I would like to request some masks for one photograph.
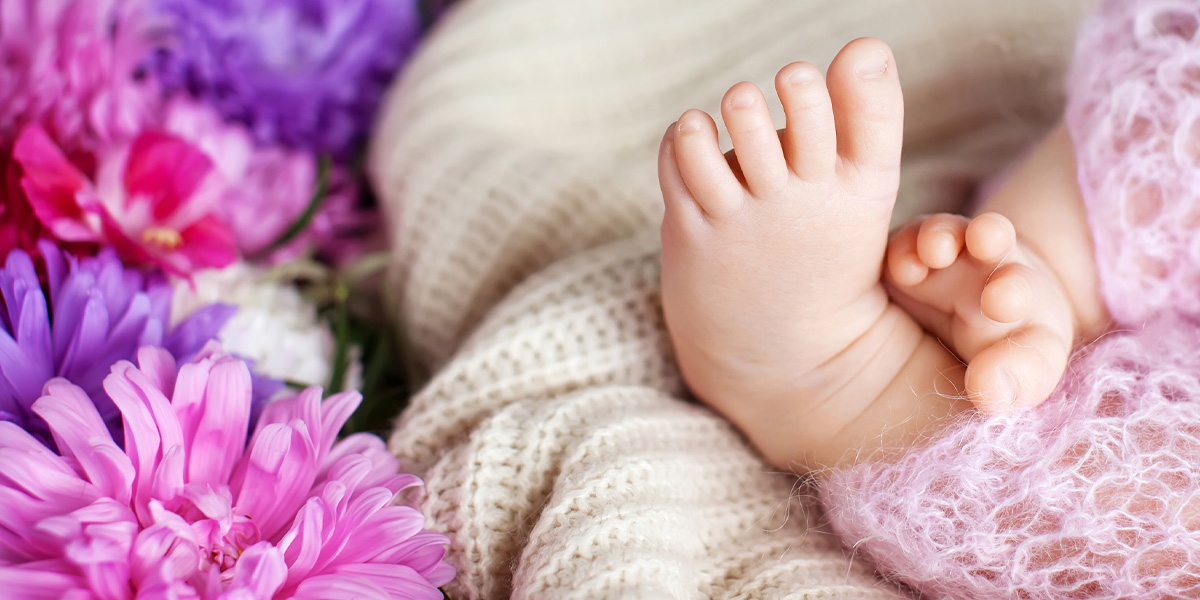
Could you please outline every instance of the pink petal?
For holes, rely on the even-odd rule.
[[[283,553],[288,567],[287,585],[294,586],[307,577],[317,562],[324,546],[323,533],[326,510],[321,501],[312,497],[300,511],[287,534],[281,539],[278,546]]]
[[[222,268],[228,266],[237,260],[238,255],[236,239],[231,229],[224,222],[213,216],[206,216],[196,220],[189,226],[180,232],[182,243],[172,260],[189,265],[188,272],[206,268]]]
[[[144,522],[148,520],[147,508],[153,483],[153,477],[159,456],[161,441],[158,427],[147,400],[130,380],[130,373],[137,370],[133,365],[125,361],[121,361],[112,367],[112,373],[103,381],[103,387],[121,412],[124,421],[125,449],[136,471],[133,500],[140,519]]]
[[[183,491],[186,485],[185,468],[185,451],[181,445],[173,445],[166,451],[155,469],[150,492],[150,497],[160,501],[173,508],[177,505],[176,499]]]
[[[339,566],[334,573],[343,577],[364,579],[387,590],[390,598],[401,598],[417,600],[439,600],[444,597],[437,587],[411,568],[401,564],[356,564]]]
[[[40,221],[60,239],[75,242],[91,242],[100,241],[97,225],[78,200],[80,194],[86,193],[89,187],[85,177],[70,162],[41,126],[33,125],[23,130],[13,148],[14,158],[22,167],[24,173],[21,182],[33,210]]]
[[[251,403],[251,380],[249,370],[243,361],[228,356],[216,362],[209,374],[204,399],[203,410],[189,446],[188,482],[192,484],[224,485],[228,483],[235,467],[245,450]]]
[[[283,585],[287,575],[287,569],[281,551],[267,542],[259,542],[245,550],[239,558],[233,570],[233,577],[229,590],[251,590],[252,598],[272,598]]]
[[[321,403],[321,426],[322,430],[319,438],[315,440],[323,458],[328,454],[343,426],[361,403],[362,397],[358,391],[349,391],[331,395]]]
[[[397,476],[400,469],[399,461],[387,451],[385,442],[376,435],[367,433],[357,433],[349,436],[336,443],[324,460],[318,481],[323,481],[336,479],[345,482],[353,489],[385,485],[395,492],[423,484],[419,478],[409,475],[394,483],[387,483]],[[361,479],[352,481],[338,471],[340,465],[345,461],[359,461],[366,460],[370,468]]]
[[[392,600],[392,596],[384,588],[373,581],[360,577],[335,574],[328,574],[307,579],[300,584],[291,598],[295,600]],[[407,599],[411,596],[405,595],[399,597]],[[425,596],[414,596],[423,600]]]
[[[62,379],[53,379],[45,385],[45,394],[33,404],[33,411],[46,421],[63,456],[74,459],[82,471],[81,475],[96,485],[102,494],[123,503],[129,504],[135,474],[133,466],[124,452],[114,443],[108,430],[91,399],[78,387]]]
[[[306,500],[317,470],[315,450],[304,423],[297,420],[287,425],[271,424],[259,431],[251,441],[248,455],[238,467],[238,472],[233,480],[239,512],[253,519],[259,526],[265,540],[276,540],[290,524],[296,513]]]
[[[165,509],[158,502],[150,502],[150,511],[154,524],[140,532],[130,553],[131,577],[139,589],[144,589],[142,584],[159,578],[185,580],[190,579],[198,569],[203,555],[190,524],[178,515]]]
[[[133,143],[125,166],[124,183],[130,201],[145,200],[152,203],[154,220],[158,222],[166,221],[187,202],[213,170],[212,161],[201,151],[180,138],[162,132],[147,132],[140,135]]]
[[[8,597],[30,600],[61,600],[72,588],[85,586],[84,582],[78,577],[35,568],[31,565],[23,566],[0,566],[0,587]]]
[[[175,386],[176,370],[176,362],[173,356],[163,348],[149,347],[144,347],[139,349],[137,356],[139,368],[154,386],[165,392],[173,390]]]

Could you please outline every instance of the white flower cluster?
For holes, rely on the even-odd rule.
[[[255,371],[266,376],[305,386],[313,385],[327,387],[330,382],[337,343],[326,322],[320,318],[315,307],[288,283],[272,280],[265,269],[238,263],[223,269],[198,272],[193,277],[193,282],[176,281],[171,316],[172,324],[177,323],[201,307],[215,303],[235,305],[239,309],[220,331],[219,340],[228,352],[253,361]],[[361,367],[354,356],[346,382],[346,388],[356,387],[361,375]]]

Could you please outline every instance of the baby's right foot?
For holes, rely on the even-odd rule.
[[[889,242],[886,278],[893,299],[968,363],[965,382],[966,394],[981,411],[997,413],[1038,405],[1050,395],[1063,374],[1075,336],[1072,307],[1056,276],[1034,251],[1017,242],[1012,222],[997,213],[987,213],[972,219],[958,215],[940,214],[918,219],[899,229]]]
[[[869,455],[877,448],[907,445],[936,422],[964,407],[956,397],[961,379],[961,365],[900,308],[890,302],[879,278],[898,184],[904,104],[891,50],[879,40],[859,39],[847,45],[829,67],[827,84],[812,65],[797,62],[782,69],[776,79],[788,126],[777,133],[762,94],[751,84],[734,85],[722,102],[722,112],[735,149],[728,158],[719,151],[714,121],[701,111],[688,111],[667,131],[659,156],[659,174],[664,198],[662,295],[665,313],[684,377],[695,394],[731,419],[775,466],[799,470],[824,467]]]

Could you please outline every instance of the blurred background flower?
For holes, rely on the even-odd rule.
[[[183,91],[213,106],[226,119],[247,125],[259,144],[279,144],[334,156],[343,161],[352,159],[365,140],[384,91],[407,56],[413,51],[421,31],[421,16],[416,0],[152,0],[156,11],[173,19],[173,36],[152,60],[152,70],[169,91]]]
[[[101,153],[93,176],[77,168],[41,127],[34,125],[22,131],[14,148],[14,159],[22,168],[21,184],[28,202],[42,225],[61,241],[84,243],[103,243],[115,247],[127,263],[142,265],[155,265],[172,274],[185,276],[200,268],[226,266],[238,257],[233,233],[217,211],[227,186],[207,155],[183,139],[158,131],[143,131],[130,144],[117,144]]]
[[[254,361],[254,371],[275,379],[284,380],[296,387],[330,386],[337,354],[336,342],[327,322],[318,315],[317,307],[303,297],[293,282],[262,268],[239,262],[224,269],[203,271],[195,274],[192,283],[177,281],[171,314],[173,323],[181,323],[215,303],[230,303],[239,309],[221,328],[218,337],[227,351]],[[351,361],[342,389],[357,389],[361,383],[361,368],[356,361]]]
[[[0,9],[0,149],[8,146],[23,127],[38,122],[70,153],[93,150],[108,141],[130,138],[154,118],[159,92],[153,82],[136,74],[160,36],[164,19],[151,16],[145,0],[4,0]]]

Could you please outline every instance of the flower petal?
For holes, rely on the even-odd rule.
[[[0,565],[0,587],[9,597],[30,600],[60,600],[66,597],[67,592],[74,588],[82,588],[86,585],[80,577],[41,568],[35,564],[12,566]]]
[[[228,590],[250,590],[253,598],[272,598],[283,585],[287,575],[287,569],[282,553],[268,542],[259,542],[244,550],[233,569],[233,577]]]
[[[123,176],[124,184],[130,201],[149,201],[152,207],[152,218],[157,222],[166,221],[183,208],[213,170],[212,161],[202,151],[180,138],[166,133],[150,131],[137,136],[130,149]]]
[[[204,394],[203,409],[191,438],[189,448],[188,481],[192,484],[227,484],[245,449],[251,402],[251,380],[249,371],[244,362],[227,356],[218,360],[209,373]]]
[[[78,387],[62,379],[54,379],[47,383],[44,394],[33,406],[33,411],[46,421],[63,456],[75,460],[83,476],[97,487],[103,495],[126,504],[130,502],[135,474],[134,469],[127,455],[114,443],[106,425],[89,397]]]
[[[23,130],[13,148],[14,159],[23,167],[22,186],[39,221],[59,239],[74,242],[92,242],[99,241],[98,231],[77,198],[88,186],[86,179],[70,162],[45,131],[39,125],[32,125]]]
[[[243,459],[233,480],[233,487],[239,512],[253,519],[258,525],[264,539],[274,540],[286,530],[305,501],[313,484],[317,470],[315,451],[306,426],[302,421],[297,420],[286,425],[276,423],[260,429],[251,441],[248,455]]]

